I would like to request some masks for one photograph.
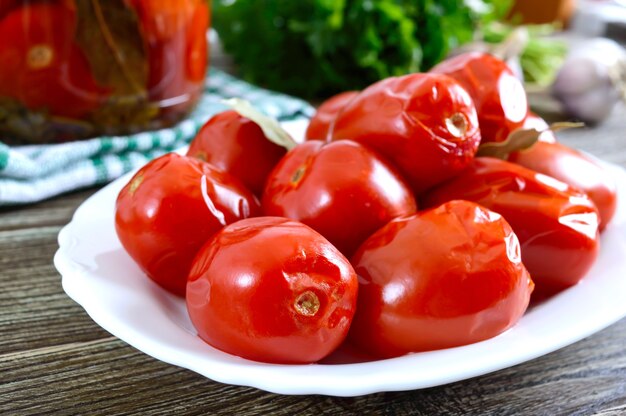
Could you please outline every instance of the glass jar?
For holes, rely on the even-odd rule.
[[[208,56],[207,34],[210,12],[207,0],[0,0],[0,136],[2,140],[36,143],[66,141],[101,135],[125,134],[172,125],[188,114],[200,96],[204,85]]]

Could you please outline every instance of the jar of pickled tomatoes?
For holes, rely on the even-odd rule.
[[[199,98],[203,88],[208,59],[207,32],[210,14],[208,0],[1,0],[0,5],[0,140],[37,143],[73,140],[101,135],[126,134],[172,125],[189,113]]]

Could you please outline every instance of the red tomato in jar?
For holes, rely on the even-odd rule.
[[[436,74],[413,74],[400,77],[387,78],[367,88],[354,98],[336,118],[331,134],[332,140],[353,140],[374,150],[396,166],[417,194],[457,174],[472,160],[480,142],[480,135],[475,107],[469,96],[457,82],[447,76]]]
[[[611,220],[615,212],[617,203],[617,195],[616,184],[612,176],[601,166],[589,157],[560,143],[540,142],[536,143],[528,149],[510,154],[508,158],[509,161],[537,172],[550,176],[584,192],[593,202],[598,209],[600,216],[600,230],[604,229]]]
[[[394,220],[371,236],[359,249],[351,261],[359,278],[359,290],[357,310],[349,336],[355,345],[379,357],[385,358],[398,356],[411,352],[425,351],[464,345],[494,337],[514,325],[526,310],[534,284],[520,258],[520,248],[518,240],[510,226],[500,215],[469,201],[451,201],[436,208]]]
[[[204,2],[197,0],[127,0],[130,5],[136,9],[145,32],[148,41],[162,41],[170,39],[180,31],[184,31],[191,19],[198,5]]]
[[[332,124],[339,113],[354,97],[358,95],[359,91],[348,91],[336,95],[323,102],[318,108],[316,112],[310,121],[305,134],[305,140],[321,140],[325,141],[328,137],[328,133]]]
[[[19,0],[0,0],[0,19],[4,18],[5,15],[12,9],[17,7],[23,1]]]
[[[208,4],[202,1],[197,4],[186,32],[187,43],[186,54],[186,73],[189,80],[195,82],[204,82],[205,77],[208,64],[208,48],[207,33],[210,23],[210,12]]]
[[[139,170],[122,190],[117,198],[115,222],[117,234],[125,250],[149,277],[168,291],[181,296],[185,294],[186,280],[195,254],[210,237],[226,225],[241,219],[259,214],[260,208],[257,199],[233,177],[214,168],[207,163],[173,153],[155,159]]]
[[[430,72],[448,75],[458,81],[467,91],[471,97],[476,107],[483,142],[498,142],[503,141],[515,130],[523,126],[528,112],[528,106],[526,94],[522,84],[505,62],[491,55],[477,52],[471,52],[459,55],[446,60],[432,68]]]
[[[303,224],[283,218],[271,217],[259,217],[240,221],[227,226],[202,248],[195,259],[188,279],[186,300],[190,318],[202,339],[220,350],[252,360],[277,363],[312,363],[324,358],[339,346],[346,336],[355,311],[358,283],[353,269],[348,260],[322,236]]]
[[[148,44],[149,77],[148,82],[148,90],[150,101],[161,101],[161,107],[168,108],[174,106],[187,106],[187,101],[183,98],[187,90],[196,84],[189,84],[187,79],[185,59],[186,43],[186,37],[183,32],[179,32],[176,36],[166,41],[153,42]]]
[[[522,258],[536,285],[537,295],[541,297],[553,294],[575,284],[583,278],[597,257],[599,246],[598,230],[599,214],[592,201],[584,194],[555,179],[509,162],[487,157],[478,157],[462,174],[428,193],[422,200],[425,206],[434,206],[450,200],[463,199],[475,202],[502,215],[512,227],[520,241]]]
[[[98,86],[92,74],[88,61],[73,39],[76,22],[75,12],[62,4],[46,3],[26,4],[12,11],[0,22],[0,61],[2,65],[0,72],[0,95],[16,99],[32,110],[47,111],[52,115],[80,119],[96,108],[107,93],[105,89]]]
[[[303,222],[323,235],[345,255],[350,256],[366,238],[395,217],[414,213],[417,209],[415,199],[409,187],[394,169],[373,152],[354,142],[345,140],[325,144],[320,141],[308,141],[291,150],[281,161],[270,175],[263,195],[262,204],[265,215],[283,216]]]
[[[209,162],[214,166],[235,176],[249,189],[259,197],[262,193],[267,177],[273,168],[286,153],[286,149],[270,141],[256,123],[242,116],[233,110],[227,110],[212,117],[199,131],[190,145],[187,155]]]
[[[206,34],[209,24],[209,8],[205,2],[191,1],[185,1],[178,12],[175,12],[174,2],[170,5],[151,2],[146,3],[145,7],[135,6],[138,8],[144,30],[148,32],[147,39],[149,70],[148,92],[150,100],[160,102],[161,110],[163,116],[176,120],[181,113],[187,113],[198,100],[204,87],[206,71],[208,64],[208,45]],[[167,29],[166,33],[152,36],[149,22],[153,20]],[[170,13],[179,13],[175,20],[176,24],[168,23],[166,17],[170,8]],[[167,8],[161,12],[157,6]]]

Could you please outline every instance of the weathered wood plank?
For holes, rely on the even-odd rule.
[[[42,227],[0,231],[0,308],[0,355],[15,351],[20,351],[57,345],[72,342],[88,341],[109,336],[107,332],[95,325],[76,303],[67,297],[61,288],[61,278],[52,264],[53,255],[58,247],[56,237],[61,227],[57,226]]]
[[[0,207],[0,231],[6,230],[45,226],[62,225],[68,222],[76,208],[88,197],[94,193],[98,188],[92,188],[88,190],[75,192],[46,201],[31,205],[12,207]],[[0,258],[5,256],[0,252]]]
[[[610,409],[604,409],[597,412],[596,415],[601,416],[622,416],[626,414],[626,404],[622,404]]]

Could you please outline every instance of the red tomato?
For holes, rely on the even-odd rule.
[[[154,42],[148,44],[149,77],[148,84],[149,97],[151,101],[162,101],[161,106],[165,108],[182,104],[186,108],[188,97],[184,98],[185,92],[195,85],[197,89],[201,88],[195,83],[189,83],[187,76],[185,51],[187,50],[186,37],[183,32],[179,32],[176,36],[164,41]]]
[[[331,125],[339,113],[354,97],[358,95],[359,91],[348,91],[336,95],[323,102],[318,108],[315,114],[311,119],[306,131],[305,136],[306,140],[326,140]]]
[[[210,13],[208,4],[202,0],[196,7],[194,11],[190,22],[186,32],[187,41],[186,58],[186,70],[187,78],[191,81],[200,82],[204,81],[208,64],[208,51],[207,32],[209,25]]]
[[[0,0],[0,19],[1,19],[12,9],[18,6],[23,1],[21,0]]]
[[[499,215],[469,201],[451,201],[434,209],[394,220],[371,236],[360,248],[352,261],[359,279],[359,292],[357,310],[350,333],[351,340],[358,346],[379,357],[393,357],[412,352],[432,350],[469,344],[493,337],[514,325],[526,310],[534,284],[521,261],[519,243],[509,224]]]
[[[399,175],[376,154],[355,142],[347,141],[338,141],[325,144],[320,141],[308,141],[296,147],[285,156],[270,175],[263,196],[262,203],[265,214],[291,218],[307,224],[325,237],[347,256],[351,255],[366,238],[395,217],[414,213],[416,209],[415,199],[411,191]]]
[[[560,143],[538,142],[528,149],[510,154],[508,160],[524,167],[557,179],[585,193],[594,203],[600,213],[600,230],[604,229],[615,213],[617,201],[617,195],[616,184],[612,176],[601,166],[589,157]]]
[[[74,118],[81,118],[96,108],[107,91],[98,86],[92,75],[88,61],[73,40],[76,21],[75,12],[61,4],[47,3],[35,3],[25,5],[10,12],[0,23],[0,60],[2,67],[0,74],[0,94],[16,99],[32,110],[46,110],[53,115]]]
[[[556,142],[556,138],[553,131],[549,130],[550,127],[546,121],[542,118],[536,114],[531,111],[529,111],[527,116],[521,128],[526,129],[534,129],[538,131],[542,132],[538,139],[539,141],[552,143]]]
[[[161,41],[170,39],[178,33],[186,28],[193,16],[194,12],[202,1],[196,0],[128,0],[129,4],[136,9],[143,26],[148,42]]]
[[[351,139],[374,150],[398,168],[417,194],[457,174],[471,161],[481,140],[475,108],[469,96],[458,83],[451,78],[436,74],[413,74],[405,76],[385,79],[367,88],[352,100],[337,117],[331,134],[332,140]]]
[[[149,73],[148,87],[150,100],[159,102],[162,107],[162,115],[169,116],[174,120],[191,109],[202,93],[208,62],[208,48],[206,33],[209,23],[209,9],[205,2],[185,0],[177,7],[178,2],[172,1],[134,0],[139,4],[135,5],[139,12],[144,30],[147,34]]]
[[[184,32],[167,41],[152,44],[148,46],[149,74],[148,90],[150,100],[159,103],[161,110],[161,116],[168,120],[178,120],[181,115],[189,112],[201,96],[204,85],[204,81],[191,80],[190,75],[199,68],[192,69],[188,66],[189,56],[185,53],[190,47],[187,42]],[[198,72],[193,75],[197,79]]]
[[[207,163],[171,153],[154,160],[142,168],[121,191],[117,199],[115,220],[117,234],[125,250],[150,278],[167,290],[184,297],[187,276],[195,254],[209,238],[227,224],[259,213],[260,207],[255,197],[234,178],[228,174],[217,170]]]
[[[555,179],[502,160],[484,157],[475,158],[471,166],[456,178],[431,191],[423,200],[425,206],[434,206],[453,199],[463,199],[476,202],[502,215],[511,225],[520,241],[523,262],[533,277],[539,297],[550,295],[575,284],[582,279],[597,257],[599,246],[598,231],[599,217],[596,207],[584,194]]]
[[[430,72],[449,75],[458,81],[469,93],[476,107],[483,142],[499,142],[505,140],[511,132],[523,126],[528,112],[527,98],[522,84],[515,76],[506,63],[488,54],[476,52],[472,52],[459,55],[444,61],[433,68]]]
[[[235,176],[249,189],[259,197],[262,193],[267,177],[272,169],[286,153],[286,149],[268,140],[260,127],[254,122],[240,115],[235,110],[228,110],[214,116],[202,127],[190,145],[187,155],[209,162],[214,166]]]
[[[337,348],[346,336],[355,311],[358,283],[353,269],[347,259],[323,237],[305,225],[284,218],[263,217],[239,221],[226,227],[202,248],[195,260],[189,276],[186,299],[190,318],[202,339],[220,350],[252,360],[281,363],[311,363],[320,360]]]

